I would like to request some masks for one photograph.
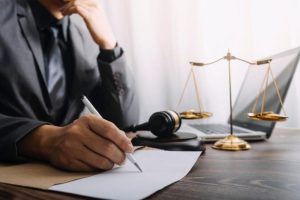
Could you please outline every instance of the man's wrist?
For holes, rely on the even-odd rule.
[[[111,41],[113,42],[101,42],[100,44],[98,43],[100,47],[101,48],[106,50],[110,50],[114,49],[118,45],[116,40]]]
[[[100,47],[100,53],[98,57],[99,60],[105,62],[112,62],[116,60],[120,57],[122,56],[123,52],[122,48],[118,45],[118,44],[117,42],[115,48],[111,49],[104,49]]]
[[[22,156],[43,160],[48,160],[51,150],[55,143],[56,139],[60,133],[59,128],[61,127],[57,127],[52,125],[42,125],[34,130],[26,136],[20,141],[18,142],[17,146],[18,150],[18,154]]]

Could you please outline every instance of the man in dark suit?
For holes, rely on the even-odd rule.
[[[8,162],[23,161],[34,159],[44,160],[59,168],[75,171],[86,171],[112,168],[114,164],[122,164],[125,159],[125,152],[132,152],[133,148],[131,142],[120,129],[137,121],[138,116],[137,103],[137,98],[133,90],[133,80],[125,64],[123,50],[119,47],[99,1],[95,0],[0,0],[0,160]],[[100,119],[92,115],[81,117],[79,115],[84,107],[81,101],[81,95],[86,95],[105,119]]]

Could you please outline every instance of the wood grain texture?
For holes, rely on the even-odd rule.
[[[201,157],[188,175],[180,181],[152,195],[149,199],[162,199],[166,200],[183,199],[251,199],[260,200],[273,199],[279,199],[300,200],[300,130],[289,130],[277,129],[273,134],[271,139],[265,142],[259,142],[251,143],[252,149],[248,151],[234,152],[220,151],[210,148],[210,144],[207,145],[207,150],[204,156]],[[0,184],[0,200],[17,199],[53,199],[58,200],[63,199],[72,200],[91,199],[82,197],[20,187],[4,184]]]

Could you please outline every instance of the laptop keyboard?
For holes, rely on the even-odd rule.
[[[188,124],[191,126],[205,133],[206,134],[226,134],[230,133],[230,128],[229,124],[228,126],[220,124]],[[241,133],[241,134],[245,133],[249,133],[249,132],[239,128],[235,127],[233,127],[233,132],[236,133]]]

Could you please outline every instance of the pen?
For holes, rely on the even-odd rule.
[[[102,117],[99,113],[87,98],[86,96],[82,96],[82,99],[81,99],[84,104],[88,109],[91,113],[99,117],[99,118],[103,118]],[[125,153],[125,154],[127,158],[132,164],[136,166],[139,171],[142,172],[142,170],[138,164],[135,160],[132,154],[130,153]]]

